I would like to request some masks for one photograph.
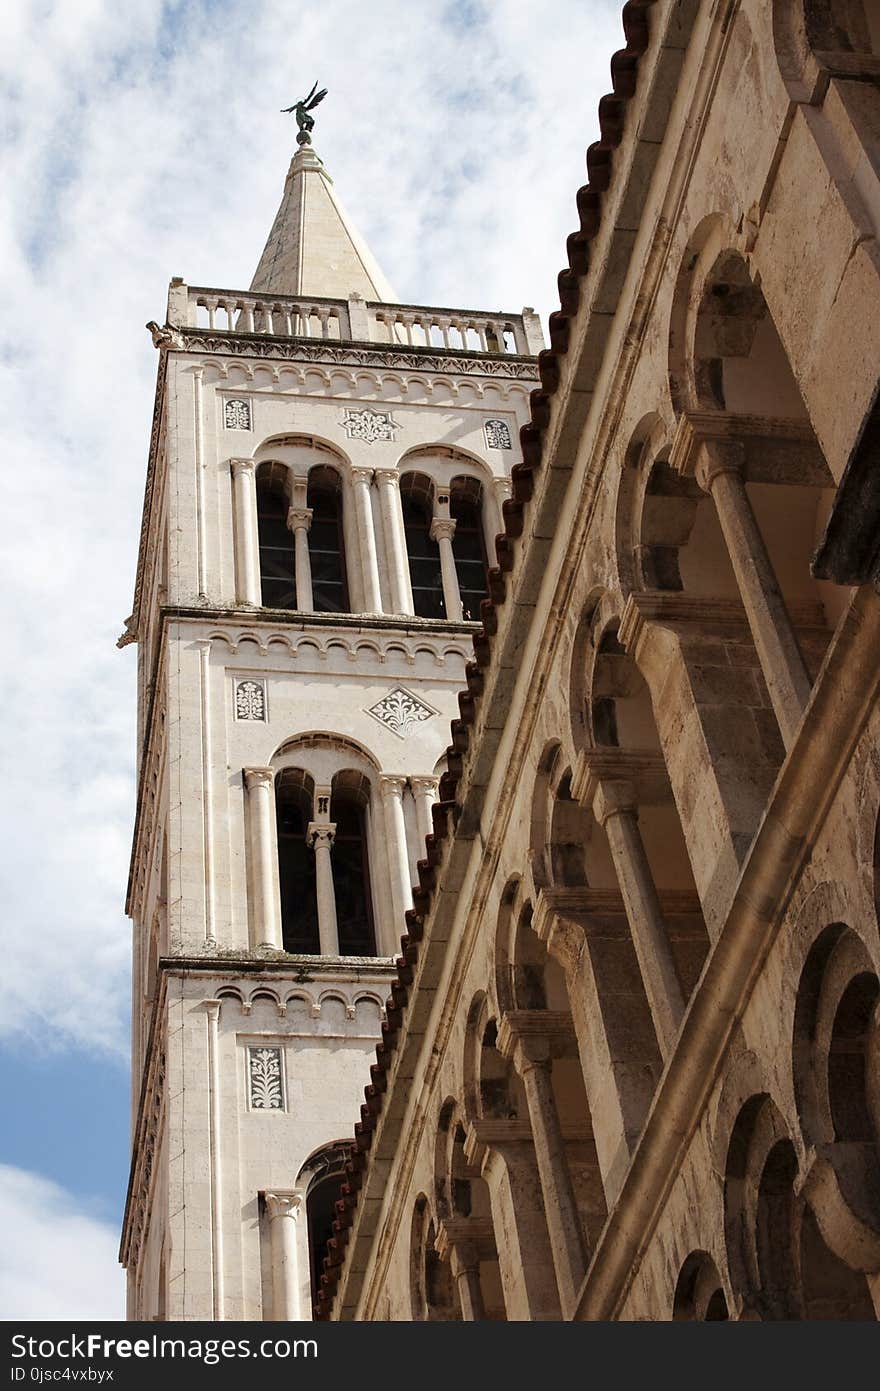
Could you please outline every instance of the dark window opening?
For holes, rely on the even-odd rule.
[[[335,477],[330,470],[313,470],[308,488],[308,506],[313,512],[308,538],[311,572],[313,608],[314,612],[350,612],[346,573],[342,507],[342,499]],[[318,472],[322,475],[320,480],[313,480]]]
[[[480,604],[488,595],[487,563],[479,500],[454,486],[450,498],[450,512],[456,523],[452,544],[461,599],[463,618],[470,621],[480,620]]]
[[[431,514],[430,501],[405,490],[402,495],[404,526],[415,615],[420,617],[441,619],[446,617],[438,544],[430,537]]]
[[[331,804],[331,820],[337,825],[331,856],[340,955],[372,956],[376,954],[372,912],[364,811],[358,804],[348,799],[334,798]]]
[[[307,845],[306,832],[311,813],[307,803],[308,795],[304,787],[287,785],[280,779],[277,785],[276,805],[283,946],[285,951],[298,954],[319,954],[319,944],[314,851]]]
[[[297,607],[293,538],[286,524],[287,502],[283,494],[267,483],[258,482],[257,494],[261,592],[262,605],[266,607],[291,610]]]
[[[335,1204],[340,1195],[341,1173],[334,1171],[312,1187],[308,1194],[306,1205],[307,1211],[311,1288],[313,1307],[320,1292],[320,1282],[323,1271],[323,1264],[336,1215]]]

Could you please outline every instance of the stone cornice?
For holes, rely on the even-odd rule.
[[[528,355],[487,353],[478,355],[468,351],[364,342],[347,343],[336,339],[295,339],[264,334],[245,334],[214,329],[168,328],[168,341],[162,343],[163,349],[202,354],[244,356],[340,366],[391,367],[407,370],[440,372],[534,381],[538,381],[537,358]]]
[[[259,956],[233,951],[220,955],[215,947],[210,955],[168,955],[159,959],[159,970],[163,975],[184,977],[193,973],[210,974],[226,977],[257,974],[269,979],[289,980],[316,979],[335,979],[347,975],[358,979],[364,976],[392,977],[397,968],[393,958],[347,956],[332,959],[310,955],[275,952]]]
[[[231,622],[238,626],[270,627],[305,632],[311,629],[339,628],[348,631],[371,633],[390,631],[439,636],[470,636],[481,627],[478,622],[423,619],[410,615],[305,613],[294,610],[275,610],[259,608],[206,606],[166,605],[161,608],[163,621],[192,621]]]

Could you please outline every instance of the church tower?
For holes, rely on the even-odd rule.
[[[542,340],[536,316],[401,305],[345,213],[323,162],[303,135],[250,291],[206,289],[171,280],[165,325],[149,324],[159,360],[133,615],[120,642],[138,643],[138,797],[127,905],[133,923],[132,1162],[121,1250],[134,1320],[311,1318],[313,1284],[332,1217],[335,1183],[369,1078],[419,857],[423,856],[477,620],[500,558],[494,550]]]

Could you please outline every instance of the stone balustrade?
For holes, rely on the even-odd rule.
[[[345,300],[281,296],[179,285],[172,286],[168,322],[172,327],[203,328],[212,333],[261,334],[277,338],[312,338],[458,351],[473,354],[525,356],[537,354],[544,345],[539,322],[531,309],[516,315],[367,302],[355,296]]]

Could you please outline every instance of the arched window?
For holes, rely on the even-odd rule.
[[[331,819],[336,828],[331,860],[336,908],[340,955],[375,956],[375,942],[367,845],[365,809],[369,790],[363,775],[342,773],[335,778],[331,809]]]
[[[433,510],[431,481],[424,474],[405,474],[400,483],[400,489],[414,610],[416,616],[427,618],[442,618],[446,617],[438,543],[430,535]]]
[[[338,1141],[323,1148],[309,1160],[301,1173],[300,1183],[304,1176],[308,1182],[306,1200],[310,1277],[313,1306],[319,1294],[323,1263],[335,1216],[335,1204],[340,1195],[340,1187],[346,1162],[351,1152],[351,1144],[345,1141]]]
[[[285,489],[285,470],[275,463],[260,466],[257,475],[257,501],[260,567],[261,599],[264,607],[294,610],[297,606],[293,538],[287,526],[288,500]]]
[[[450,491],[450,513],[456,524],[452,544],[464,620],[479,621],[481,601],[488,596],[487,561],[481,513],[481,486],[477,480],[469,477],[459,477],[452,480]]]
[[[332,469],[322,465],[312,469],[309,475],[307,499],[312,515],[309,533],[309,553],[311,568],[313,611],[318,612],[349,612],[350,608],[346,575],[343,524],[343,509],[340,476]]]
[[[276,783],[276,807],[283,946],[286,952],[314,955],[319,952],[319,942],[314,854],[307,844],[307,828],[312,815],[313,790],[309,775],[298,769],[287,769],[280,774]]]

